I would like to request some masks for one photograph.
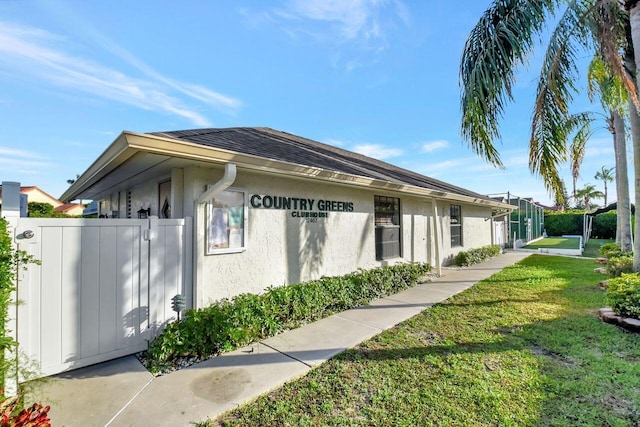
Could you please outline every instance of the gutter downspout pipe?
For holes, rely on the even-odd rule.
[[[435,254],[436,266],[436,272],[439,277],[443,276],[442,275],[442,269],[440,255],[440,223],[438,215],[437,201],[435,198],[431,199],[432,205],[432,215],[434,223]]]
[[[194,257],[193,270],[193,296],[192,307],[195,309],[199,308],[198,299],[198,294],[201,287],[201,280],[203,268],[203,256],[202,249],[204,242],[204,238],[206,227],[202,227],[202,233],[199,232],[200,229],[199,212],[200,205],[204,204],[233,184],[236,178],[237,170],[235,163],[226,163],[223,177],[197,198],[194,204],[193,248]],[[198,239],[202,234],[203,240]]]

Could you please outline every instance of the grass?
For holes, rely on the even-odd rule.
[[[527,249],[550,248],[559,249],[579,249],[580,239],[575,238],[551,237],[547,237],[527,245],[522,248]]]
[[[637,426],[640,422],[640,336],[625,332],[598,319],[595,311],[605,305],[604,294],[595,285],[603,276],[593,272],[594,260],[534,255],[477,284],[472,288],[337,356],[313,370],[304,377],[214,420],[206,420],[201,426],[228,425],[308,426],[315,425],[385,425],[484,426],[495,425],[518,426],[526,425]]]
[[[601,246],[607,243],[615,243],[615,239],[589,239],[585,246],[582,257],[587,257],[595,258],[603,256],[598,252]]]

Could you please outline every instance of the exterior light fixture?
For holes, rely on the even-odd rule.
[[[144,209],[145,208],[141,208],[141,209],[137,211],[138,217],[140,219],[147,219],[150,215],[150,208]]]

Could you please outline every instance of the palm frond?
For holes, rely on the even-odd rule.
[[[530,144],[529,161],[530,170],[536,175],[541,176],[547,190],[555,194],[561,191],[558,168],[560,164],[568,160],[569,154],[568,149],[570,136],[574,133],[578,139],[589,133],[585,127],[590,120],[589,114],[570,115],[569,107],[577,90],[573,82],[577,79],[578,71],[576,66],[578,49],[590,47],[589,29],[585,26],[593,6],[593,1],[572,0],[560,18],[550,38],[544,59],[538,84],[532,120],[532,128]]]
[[[517,68],[526,63],[527,56],[533,50],[537,37],[541,32],[549,15],[553,13],[558,0],[495,0],[492,5],[483,15],[471,32],[465,44],[461,61],[460,74],[462,118],[461,130],[463,138],[467,140],[474,152],[491,164],[503,167],[500,157],[493,142],[500,139],[499,122],[503,114],[506,103],[512,100],[512,89]]]
[[[595,56],[589,66],[588,75],[588,93],[589,97],[592,101],[598,94],[603,108],[607,110],[613,110],[624,117],[628,108],[628,103],[629,95],[624,83],[617,74],[614,74],[609,65],[601,56]]]
[[[580,171],[585,154],[586,148],[586,144],[592,133],[590,124],[593,120],[591,113],[583,113],[572,116],[570,120],[575,130],[575,134],[569,148],[570,152],[571,168],[572,176],[575,180],[579,177]]]
[[[594,12],[590,16],[591,21],[590,26],[593,34],[593,38],[597,45],[597,49],[598,53],[607,65],[610,74],[615,77],[626,90],[631,99],[638,108],[640,106],[634,78],[625,67],[624,60],[620,53],[632,51],[632,47],[630,43],[630,24],[628,11],[624,10],[616,1],[608,0],[596,0],[594,7]]]

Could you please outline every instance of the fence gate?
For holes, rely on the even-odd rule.
[[[506,235],[507,230],[505,226],[505,221],[494,221],[494,240],[493,244],[498,245],[504,248],[507,242]]]
[[[20,218],[15,229],[15,236],[18,247],[40,261],[41,265],[30,264],[19,276],[16,323],[17,337],[21,351],[37,362],[43,375],[50,375],[146,350],[148,340],[176,315],[171,309],[171,298],[178,293],[184,294],[185,273],[190,274],[185,266],[190,265],[190,219],[48,219]]]

